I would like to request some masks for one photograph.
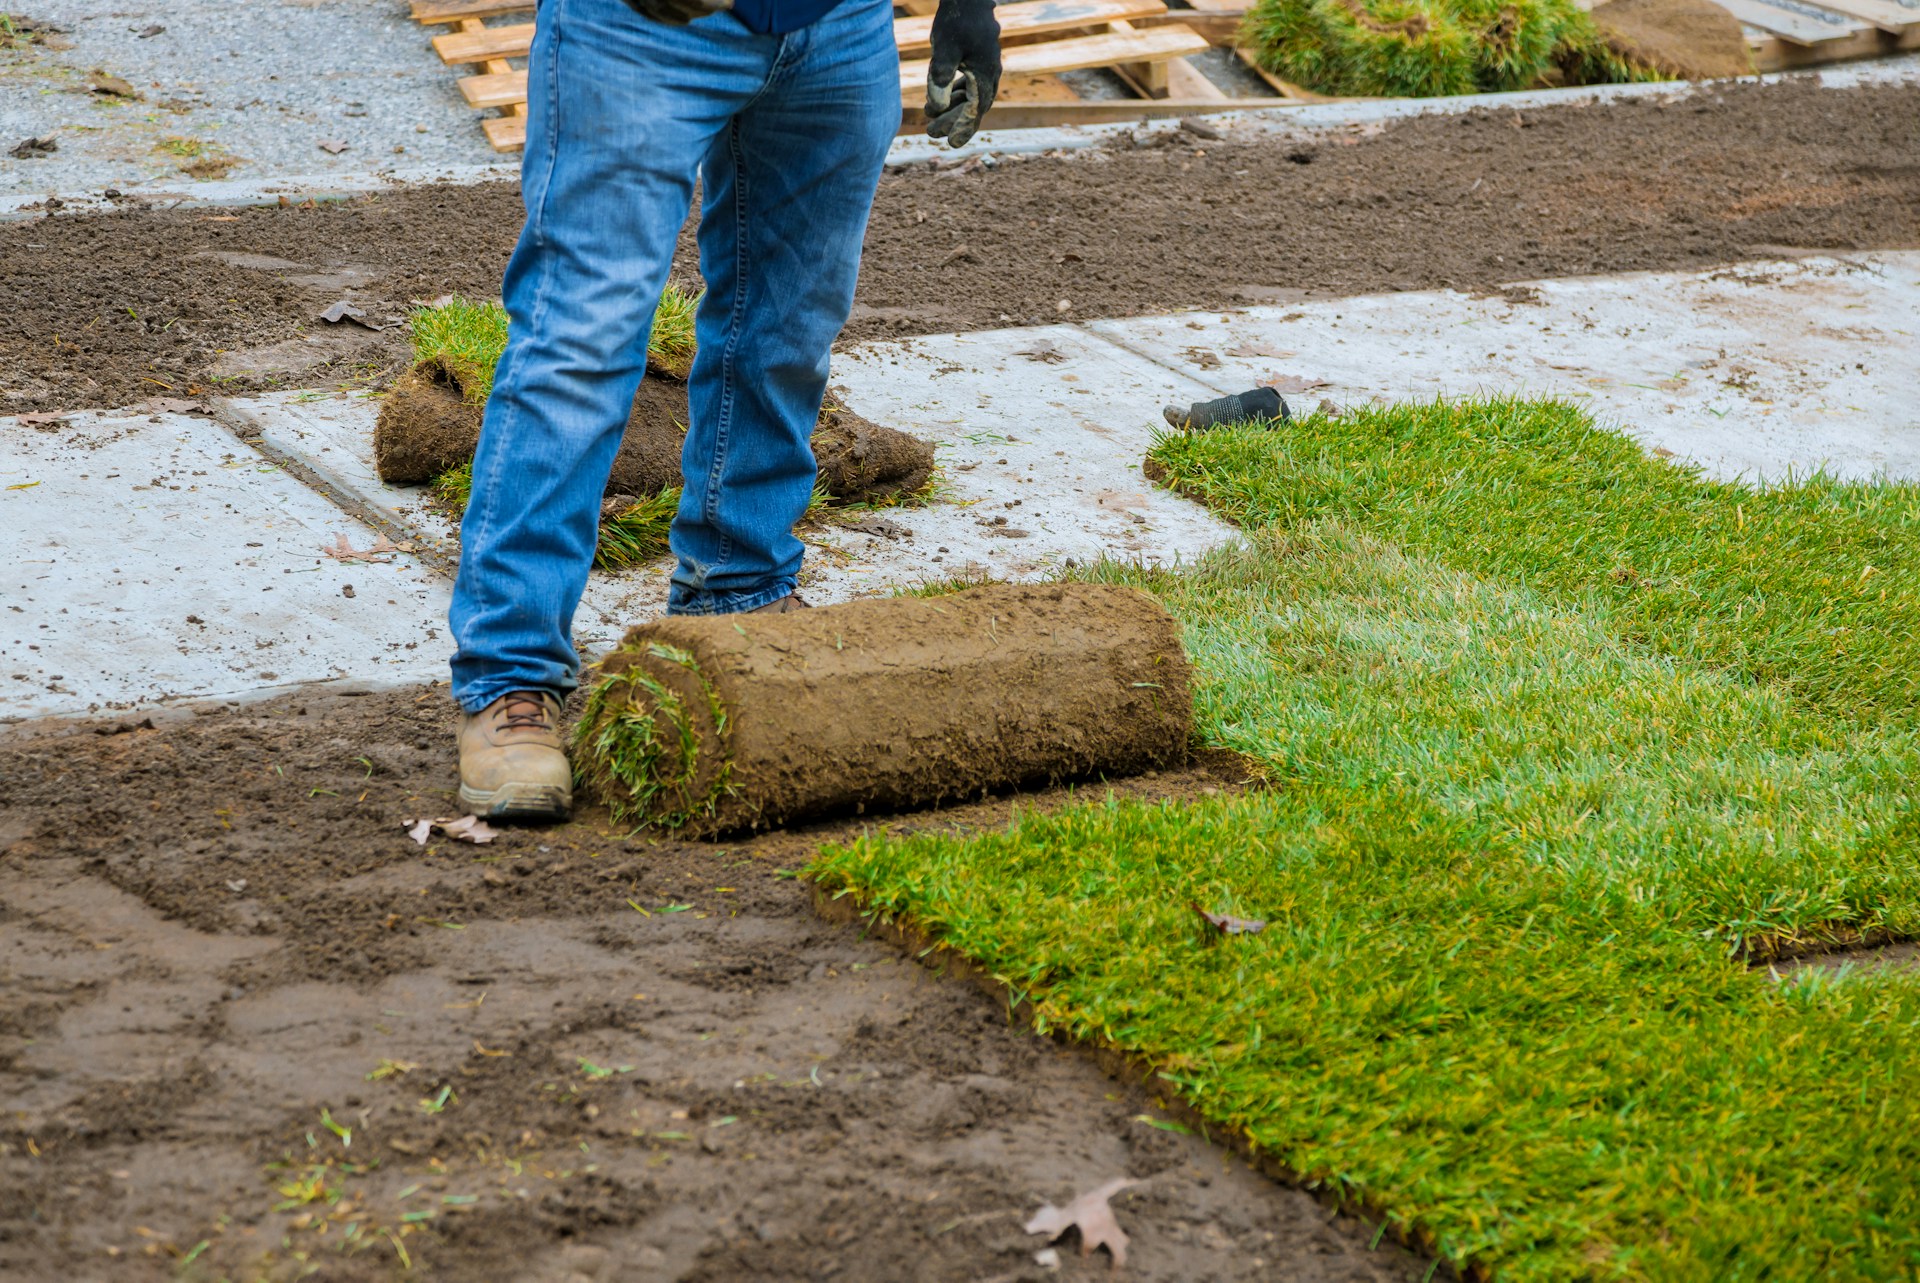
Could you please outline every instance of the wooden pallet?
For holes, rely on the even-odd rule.
[[[1075,101],[1079,98],[1055,78],[1062,72],[1098,67],[1111,67],[1144,97],[1222,101],[1227,97],[1194,69],[1179,60],[1210,48],[1207,37],[1174,20],[1163,0],[1024,0],[998,7],[1003,43],[1004,102]],[[495,150],[512,151],[525,146],[527,74],[508,60],[525,57],[531,46],[535,24],[526,22],[489,26],[483,19],[530,12],[530,0],[413,0],[412,17],[423,24],[453,27],[431,41],[436,52],[448,66],[476,69],[456,82],[467,103],[477,109],[500,109],[504,114],[481,122]],[[896,20],[895,38],[902,56],[900,78],[903,106],[917,106],[924,95],[932,16],[909,14]]]
[[[1137,119],[1166,115],[1137,100],[1085,101],[1060,78],[1062,72],[1107,67],[1144,100],[1182,105],[1182,113],[1327,101],[1268,73],[1235,39],[1249,0],[1186,0],[1190,9],[1169,10],[1163,0],[1021,0],[999,6],[1005,64],[1001,93],[991,121],[1002,129],[1031,124],[1127,119],[1129,102]],[[1747,28],[1757,71],[1769,72],[1920,50],[1920,5],[1903,0],[1716,0]],[[434,50],[449,66],[472,70],[457,82],[466,101],[477,109],[498,109],[502,114],[481,123],[496,151],[519,151],[526,139],[526,73],[510,61],[526,57],[535,30],[532,21],[488,25],[486,20],[533,13],[533,0],[412,0],[413,19],[451,29],[432,38]],[[924,91],[934,0],[895,0],[906,15],[895,20],[905,127],[915,127]],[[1185,59],[1210,47],[1230,47],[1280,98],[1232,100]]]

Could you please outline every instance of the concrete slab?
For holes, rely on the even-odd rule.
[[[83,414],[51,428],[0,419],[0,535],[13,550],[0,590],[0,723],[45,715],[96,713],[241,695],[317,682],[415,681],[444,676],[446,582],[408,556],[383,564],[337,562],[320,553],[341,534],[364,550],[376,535],[206,418]]]
[[[1277,377],[1325,381],[1325,387],[1288,393],[1291,403],[1311,410],[1323,397],[1342,404],[1492,393],[1555,395],[1580,401],[1600,420],[1725,478],[1778,479],[1824,467],[1843,478],[1920,477],[1920,251],[1743,264],[1704,273],[1664,273],[1530,282],[1477,298],[1448,291],[1367,296],[1214,314],[1094,322],[1087,328],[1224,393]]]

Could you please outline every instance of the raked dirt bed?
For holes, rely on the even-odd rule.
[[[1409,119],[1393,126],[1242,145],[1175,131],[1150,146],[890,175],[879,191],[849,340],[1405,289],[1488,289],[1513,280],[1707,265],[1792,251],[1920,246],[1920,86],[1826,89],[1802,82],[1721,87],[1678,98]],[[521,219],[515,186],[436,187],[311,208],[137,210],[114,216],[47,217],[0,225],[0,274],[8,283],[9,324],[0,331],[0,413],[115,406],[196,389],[318,385],[393,369],[404,357],[404,331],[327,326],[313,318],[340,297],[357,301],[375,322],[400,319],[410,303],[454,291],[492,296]],[[683,236],[680,277],[694,281],[693,257]]]

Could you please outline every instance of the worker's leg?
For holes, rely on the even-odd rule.
[[[576,684],[577,661],[569,631],[595,548],[600,501],[641,374],[649,326],[690,201],[697,164],[737,112],[763,88],[782,46],[779,38],[753,35],[726,14],[678,29],[641,17],[620,0],[543,0],[529,66],[529,123],[522,182],[528,217],[504,280],[511,339],[498,367],[476,456],[452,607],[454,695],[472,713],[514,690],[568,691]]]
[[[793,592],[804,549],[791,530],[807,506],[816,475],[809,441],[826,385],[830,349],[850,311],[864,230],[888,145],[899,127],[901,100],[890,6],[882,0],[843,0],[839,7],[810,27],[788,35],[778,64],[764,89],[715,141],[702,168],[701,265],[708,289],[697,317],[698,348],[691,376],[691,422],[683,459],[685,488],[670,537],[678,561],[669,608],[682,614],[750,610]]]

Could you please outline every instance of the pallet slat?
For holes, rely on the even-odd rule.
[[[1864,29],[1861,23],[1836,14],[1830,22],[1795,11],[1776,7],[1761,0],[1714,0],[1717,4],[1742,23],[1758,28],[1791,43],[1807,46],[1848,39]]]
[[[535,24],[525,23],[458,31],[433,38],[432,45],[445,64],[459,65],[526,56],[530,49],[535,30]]]
[[[525,103],[527,96],[528,75],[523,69],[500,73],[491,73],[463,77],[455,83],[470,106],[479,109],[510,106]]]
[[[1008,74],[1041,75],[1124,63],[1157,62],[1205,51],[1209,47],[1205,39],[1183,26],[1173,25],[1141,31],[1119,32],[1018,47],[1003,51],[1003,71]],[[901,62],[900,83],[903,96],[916,98],[923,94],[930,62],[918,59]]]
[[[413,0],[410,17],[421,24],[444,24],[471,18],[477,19],[532,11],[535,7],[532,0]]]
[[[1920,28],[1920,6],[1904,5],[1892,0],[1806,0],[1815,7],[1872,25],[1893,35],[1902,35]]]

